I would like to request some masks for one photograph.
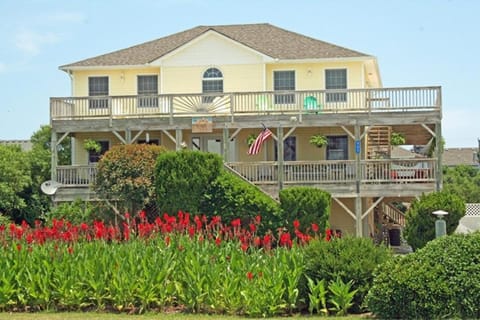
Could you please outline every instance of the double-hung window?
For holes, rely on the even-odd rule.
[[[326,155],[327,160],[348,160],[348,137],[346,136],[328,136],[327,138],[328,142],[327,146]]]
[[[108,77],[104,76],[100,77],[88,77],[89,102],[89,109],[99,109],[108,108],[108,100],[109,88]]]
[[[347,95],[346,91],[347,87],[347,69],[326,69],[325,72],[325,86],[327,91],[326,96],[326,102],[347,102]],[[335,90],[335,92],[328,92],[328,90]]]
[[[274,91],[295,91],[295,71],[274,71]],[[276,104],[291,104],[295,103],[295,97],[294,93],[285,93],[281,94],[276,92],[274,98]]]
[[[139,103],[138,104],[139,107],[158,107],[158,75],[146,75],[142,76],[137,76],[137,89],[139,98],[138,99]]]
[[[202,97],[202,103],[212,103],[216,96],[210,94],[215,93],[223,93],[223,75],[221,71],[216,68],[210,68],[205,71],[203,75],[202,86],[202,90],[203,94],[209,94]]]

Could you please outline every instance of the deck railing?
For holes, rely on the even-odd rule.
[[[340,90],[281,91],[204,94],[179,94],[83,97],[56,97],[50,99],[50,114],[52,120],[59,120],[101,118],[171,117],[204,115],[213,116],[233,116],[251,114],[297,114],[301,115],[306,113],[373,112],[441,111],[441,87],[410,87],[403,88],[360,89]]]
[[[250,162],[230,162],[226,164],[247,180],[255,184],[276,184],[281,178],[285,184],[331,184],[354,183],[357,179],[356,160],[346,160],[344,161],[288,161],[283,164],[283,175],[279,177],[278,162],[272,161]],[[360,160],[360,182],[368,184],[375,183],[404,183],[435,182],[435,159],[421,159],[415,159],[365,160]],[[95,182],[97,170],[94,165],[77,166],[57,166],[57,181],[64,186],[87,186]]]
[[[266,161],[262,162],[230,162],[228,165],[248,180],[256,184],[274,184],[282,177],[284,184],[295,183],[293,184],[332,183],[338,184],[343,183],[354,183],[357,179],[357,168],[355,160],[346,160],[344,161],[288,161],[283,163],[283,176],[279,178],[278,168],[278,163]],[[361,183],[380,183],[431,182],[435,181],[435,159],[408,159],[360,160],[359,179]]]

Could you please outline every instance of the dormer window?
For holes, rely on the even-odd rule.
[[[202,93],[204,94],[219,93],[223,93],[223,75],[221,71],[216,68],[210,68],[205,71],[203,75],[202,86]],[[202,103],[212,103],[215,97],[214,95],[202,97]]]

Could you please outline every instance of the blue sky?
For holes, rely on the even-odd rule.
[[[217,1],[209,0],[137,0],[133,1],[101,0],[68,1],[64,0],[1,0],[0,5],[0,139],[27,139],[44,124],[49,124],[49,97],[71,96],[69,77],[57,68],[62,65],[145,42],[200,25],[267,23],[325,41],[376,56],[378,60],[384,87],[421,86],[442,86],[443,100],[443,119],[442,128],[447,147],[476,147],[480,132],[477,125],[480,118],[479,98],[475,95],[480,92],[480,0],[374,0],[369,1],[339,0],[298,0],[294,1],[268,0]]]

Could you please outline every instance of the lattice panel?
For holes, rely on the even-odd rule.
[[[475,216],[480,217],[480,203],[467,203],[466,206],[466,216]]]

